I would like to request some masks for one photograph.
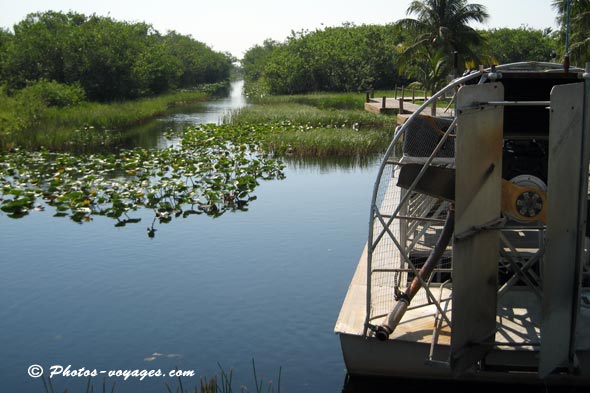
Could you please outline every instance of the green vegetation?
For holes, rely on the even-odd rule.
[[[446,84],[449,75],[476,68],[481,64],[486,65],[526,61],[561,61],[565,50],[565,0],[553,0],[561,30],[553,33],[550,28],[537,30],[529,28],[476,30],[471,24],[485,21],[489,16],[484,6],[463,0],[442,1],[428,0],[411,1],[407,11],[410,17],[386,26],[345,24],[341,26],[294,33],[283,42],[268,40],[248,50],[242,61],[248,94],[254,98],[272,94],[296,94],[321,91],[338,92],[357,92],[372,89],[390,89],[394,86],[412,83],[432,92]],[[571,0],[571,63],[582,67],[590,58],[590,40],[586,34],[590,27],[590,0]]]
[[[587,32],[590,31],[590,0],[570,0],[570,21],[571,25],[570,34],[570,46],[569,50],[572,64],[580,66],[584,66],[585,62],[590,61],[590,37]],[[560,53],[566,54],[565,44],[567,16],[567,0],[552,0],[552,6],[557,12],[557,18],[560,28],[558,33]]]
[[[268,96],[255,100],[256,104],[234,112],[231,117],[231,123],[237,125],[253,125],[260,130],[263,142],[274,154],[302,157],[328,157],[343,156],[352,157],[369,155],[384,151],[390,140],[392,132],[395,127],[395,117],[373,115],[363,110],[364,94],[333,94],[321,93],[317,94],[284,96]]]
[[[192,87],[202,84],[228,80],[232,59],[230,55],[215,52],[204,44],[189,37],[173,32],[162,35],[149,24],[120,22],[107,17],[91,16],[70,12],[70,13],[48,12],[30,14],[22,21],[14,26],[14,33],[0,31],[0,76],[10,93],[26,87],[29,83],[43,80],[78,86],[91,101],[105,101],[120,100],[153,95],[180,88]]]
[[[395,34],[392,26],[364,25],[345,24],[339,27],[328,27],[322,30],[294,32],[283,44],[268,40],[261,46],[256,46],[247,51],[242,62],[246,80],[252,87],[252,95],[277,94],[296,94],[319,91],[338,91],[357,92],[372,88],[391,88],[399,79],[394,66],[394,47],[401,42],[401,37]]]
[[[447,56],[456,51],[465,60],[469,59],[476,60],[479,55],[473,51],[474,46],[481,44],[482,40],[480,33],[468,25],[473,22],[483,23],[489,17],[485,7],[479,4],[470,4],[465,0],[450,0],[446,1],[430,0],[411,1],[406,11],[408,15],[415,15],[416,19],[408,18],[396,21],[396,27],[406,30],[411,38],[406,42],[410,44],[403,52],[414,56],[417,50],[421,56],[422,49],[431,56],[438,52],[442,52]]]
[[[482,44],[483,39],[480,33],[468,25],[472,22],[482,22],[489,18],[484,6],[477,4],[468,4],[466,0],[437,1],[433,0],[411,1],[407,11],[407,15],[415,15],[416,19],[408,18],[400,20],[394,25],[400,30],[407,32],[409,38],[397,48],[400,53],[397,63],[399,69],[409,77],[415,80],[425,89],[429,91],[437,91],[446,84],[447,75],[463,72],[465,63],[469,60],[481,65],[479,54],[472,49]],[[454,64],[453,53],[457,53],[457,64]]]
[[[122,136],[121,129],[165,113],[169,108],[186,103],[204,100],[227,89],[227,83],[210,84],[196,89],[172,92],[154,97],[110,103],[88,102],[82,100],[82,91],[74,85],[65,85],[54,82],[41,81],[19,91],[12,98],[0,90],[0,150],[8,151],[18,147],[35,150],[41,147],[54,151],[79,151],[110,148],[117,146]]]
[[[56,210],[55,217],[69,217],[77,223],[91,221],[93,216],[104,216],[116,220],[115,226],[119,227],[141,221],[129,215],[140,207],[153,209],[155,216],[148,233],[151,238],[155,233],[154,223],[168,223],[175,217],[205,214],[216,217],[227,211],[245,210],[249,202],[255,198],[252,193],[259,179],[283,178],[283,164],[272,157],[261,142],[260,131],[256,127],[231,125],[220,126],[208,125],[201,128],[189,128],[184,132],[179,145],[160,150],[135,149],[121,151],[118,155],[110,154],[75,155],[70,153],[32,152],[18,150],[0,155],[0,209],[10,218],[22,218],[32,210],[44,209],[46,205],[36,205],[38,198]]]
[[[154,218],[148,230],[148,236],[154,236],[156,223],[169,223],[173,218],[204,214],[216,217],[227,211],[246,210],[249,202],[257,198],[252,194],[259,180],[282,178],[284,165],[274,156],[353,157],[366,157],[384,150],[388,145],[396,118],[371,114],[362,110],[364,97],[360,94],[318,94],[303,96],[282,96],[259,99],[257,104],[233,113],[229,122],[218,126],[213,124],[189,128],[179,134],[170,132],[169,137],[180,137],[179,144],[160,150],[133,149],[121,151],[117,154],[85,154],[59,153],[43,150],[34,152],[18,149],[0,154],[0,208],[9,218],[22,218],[32,210],[55,209],[55,216],[68,218],[79,223],[90,221],[97,215],[114,219],[117,228],[141,221],[133,216],[133,212],[141,207],[154,210]]]
[[[83,145],[88,142],[106,145],[116,143],[117,135],[112,130],[131,125],[163,113],[169,105],[203,99],[229,78],[234,58],[227,54],[215,52],[204,44],[189,37],[172,32],[162,35],[149,24],[120,22],[107,17],[50,11],[30,14],[13,27],[13,32],[0,29],[0,149],[5,150],[20,146],[33,149],[43,146],[50,149],[62,150]],[[203,90],[203,85],[214,86]]]
[[[529,60],[544,61],[551,61],[552,54],[556,54],[559,50],[559,46],[555,36],[550,29],[541,30],[524,27],[514,29],[503,28],[499,29],[494,29],[483,32],[483,37],[486,44],[478,50],[487,58],[489,64],[505,64]],[[558,59],[552,59],[558,61]]]

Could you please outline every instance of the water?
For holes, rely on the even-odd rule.
[[[169,130],[174,130],[179,131],[188,126],[211,123],[218,124],[222,121],[225,116],[231,116],[232,111],[248,105],[245,96],[242,94],[244,82],[242,79],[231,83],[229,93],[226,97],[222,97],[205,102],[190,104],[172,109],[168,115],[162,117],[141,125],[130,128],[124,133],[128,136],[124,141],[124,145],[127,147],[139,146],[149,148],[163,148],[179,141],[178,140],[165,138],[163,132]]]
[[[259,198],[250,204],[248,212],[227,213],[218,218],[202,216],[173,220],[171,224],[159,225],[154,239],[145,235],[154,213],[140,210],[132,215],[143,219],[140,224],[115,229],[113,221],[101,216],[81,226],[66,219],[54,218],[51,211],[36,212],[16,221],[0,215],[0,384],[2,391],[44,392],[42,380],[28,377],[27,368],[34,363],[48,369],[52,364],[101,371],[128,369],[195,370],[196,376],[182,378],[185,389],[199,385],[199,377],[219,374],[218,361],[226,372],[233,368],[234,390],[244,385],[255,391],[251,360],[255,359],[258,376],[276,383],[280,366],[282,392],[320,392],[341,391],[346,373],[337,337],[332,329],[366,238],[369,198],[378,163],[372,159],[367,165],[345,165],[335,162],[288,163],[285,180],[264,182],[254,191]],[[115,392],[166,392],[165,381],[175,390],[178,382],[170,377],[143,379],[106,378],[107,389],[116,381]],[[54,377],[52,381],[56,391],[85,391],[86,379]],[[196,115],[172,115],[181,118],[196,117],[205,122],[213,121],[205,111]],[[228,107],[218,100],[206,108],[217,107],[217,116],[223,115]],[[94,378],[94,390],[102,389],[102,377]],[[242,100],[229,98],[229,107]]]

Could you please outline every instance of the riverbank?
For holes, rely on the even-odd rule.
[[[54,151],[84,150],[102,147],[107,148],[114,146],[120,141],[123,129],[142,123],[163,115],[172,108],[196,102],[204,101],[228,91],[229,82],[205,85],[198,88],[169,93],[155,97],[113,103],[82,102],[76,105],[61,107],[45,105],[41,100],[27,101],[0,93],[0,151],[9,151],[18,147],[30,150],[36,150],[43,148]]]
[[[226,115],[219,119],[219,134],[232,134],[231,128],[252,130],[266,150],[283,157],[360,157],[382,152],[389,143],[395,124],[395,117],[374,115],[363,110],[364,95],[356,93],[324,93],[256,98],[250,98],[247,105],[240,88],[231,94],[239,94],[241,105],[226,108]],[[227,92],[227,85],[209,85],[198,90],[178,92],[153,98],[106,104],[84,102],[76,105],[61,107],[45,107],[34,118],[34,124],[21,129],[4,131],[0,136],[0,151],[9,151],[19,148],[26,150],[66,151],[75,153],[92,152],[111,152],[121,147],[134,147],[125,145],[130,138],[141,137],[146,131],[144,124],[186,104],[207,100],[222,92]],[[195,121],[207,123],[213,120],[196,117]],[[157,133],[163,133],[169,129],[160,129]],[[31,113],[33,108],[29,105],[27,113]]]

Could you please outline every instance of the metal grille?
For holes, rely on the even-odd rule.
[[[404,164],[419,164],[424,168],[430,166],[452,167],[454,163],[454,140],[453,135],[456,122],[451,118],[437,118],[419,115],[421,111],[442,95],[469,79],[478,77],[480,73],[474,73],[451,84],[430,99],[398,129],[381,165],[373,193],[372,211],[369,235],[367,317],[366,326],[376,323],[390,312],[395,302],[395,288],[404,291],[428,256],[438,238],[447,214],[448,202],[413,191],[413,185],[406,189],[397,186],[400,169]],[[431,276],[429,283],[441,283],[449,279],[452,265],[450,246],[439,264]],[[432,297],[427,295],[429,284],[412,299],[412,308],[419,307],[432,303]]]

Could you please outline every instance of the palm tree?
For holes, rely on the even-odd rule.
[[[408,86],[424,89],[426,96],[429,92],[434,93],[444,86],[445,79],[447,75],[447,59],[442,49],[434,51],[426,47],[420,47],[415,50],[412,55],[412,62],[404,65],[398,70],[404,72],[408,77],[417,81]]]
[[[411,2],[406,12],[409,15],[415,15],[416,19],[408,18],[400,20],[395,24],[408,36],[413,37],[404,49],[404,61],[412,62],[411,58],[417,49],[426,47],[429,53],[443,53],[446,58],[446,71],[450,71],[454,61],[449,61],[454,52],[458,52],[459,58],[463,63],[467,60],[478,62],[478,55],[471,50],[483,42],[483,37],[473,28],[468,23],[476,22],[483,23],[489,16],[484,5],[476,4],[468,4],[466,0],[417,0]]]
[[[581,65],[590,60],[590,0],[569,0],[570,16],[569,54],[572,58],[572,62]],[[558,12],[557,21],[561,28],[562,41],[565,43],[565,35],[567,27],[567,22],[568,0],[553,0],[552,7]]]

